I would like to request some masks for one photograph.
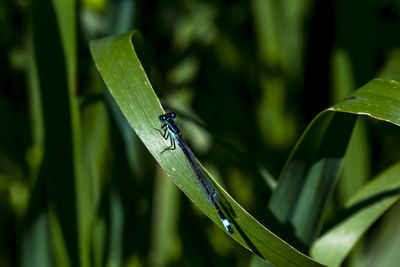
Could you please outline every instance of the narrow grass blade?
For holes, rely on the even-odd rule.
[[[280,222],[293,226],[293,235],[289,237],[306,247],[310,246],[320,231],[325,208],[335,184],[356,118],[354,115],[367,115],[373,118],[400,125],[400,83],[393,81],[388,81],[377,79],[366,84],[349,97],[319,114],[308,127],[294,149],[281,174],[277,189],[274,193],[270,203],[270,208]]]
[[[154,92],[134,49],[131,39],[132,38],[136,48],[138,47],[138,32],[117,37],[113,37],[92,42],[90,47],[97,69],[101,74],[111,94],[130,124],[149,151],[175,183],[188,197],[201,210],[221,228],[225,231],[213,207],[207,204],[195,187],[190,177],[193,173],[183,154],[179,149],[161,155],[161,151],[168,145],[156,130],[160,127],[158,116],[164,112],[157,97]],[[210,176],[210,178],[218,191],[226,212],[234,227],[235,233],[231,237],[248,249],[277,266],[320,266],[319,264],[294,249],[263,226],[249,214]]]
[[[360,238],[376,220],[400,198],[400,163],[389,168],[379,175],[372,181],[364,186],[346,205],[348,215],[343,220],[317,240],[314,244],[311,250],[311,255],[317,260],[329,266],[339,266]]]
[[[40,101],[43,119],[45,141],[43,162],[40,168],[36,185],[31,197],[31,201],[23,223],[29,225],[36,215],[38,210],[43,208],[52,209],[60,224],[62,235],[56,243],[65,243],[68,253],[71,265],[76,266],[86,266],[81,262],[80,243],[81,237],[79,229],[75,182],[80,180],[78,176],[79,150],[79,137],[77,101],[74,95],[76,85],[75,81],[76,69],[76,46],[74,28],[70,20],[74,20],[75,8],[74,1],[53,1],[33,0],[32,5],[32,24],[34,60],[37,70],[37,83],[40,87]],[[37,200],[45,197],[47,206],[43,207],[43,203]],[[50,226],[55,227],[52,217],[50,217]],[[42,189],[44,184],[44,193]]]

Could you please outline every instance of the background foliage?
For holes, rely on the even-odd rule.
[[[152,85],[165,107],[177,111],[184,134],[199,158],[243,207],[269,229],[277,229],[275,217],[267,208],[275,182],[269,176],[278,177],[291,150],[308,124],[318,113],[376,77],[399,80],[400,52],[400,6],[398,1],[315,1],[264,0],[241,1],[117,1],[95,0],[76,1],[58,0],[6,0],[0,2],[0,116],[2,128],[0,137],[0,266],[90,266],[235,265],[244,266],[262,264],[258,258],[229,238],[188,201],[162,171],[133,132],[103,84],[94,66],[88,47],[89,41],[100,37],[125,33],[134,28],[140,31],[145,42],[140,59]],[[337,185],[324,216],[323,233],[337,222],[341,210],[360,196],[354,196],[364,183],[400,159],[399,128],[390,124],[362,118],[355,127]],[[399,259],[400,234],[397,225],[400,214],[399,205],[395,205],[370,228],[343,264],[351,266],[393,266]],[[280,237],[290,241],[291,230],[289,225],[278,233]],[[308,255],[310,245],[290,243]]]

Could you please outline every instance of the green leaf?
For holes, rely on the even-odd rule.
[[[346,218],[326,233],[315,242],[311,250],[311,255],[317,260],[329,266],[339,266],[360,238],[375,221],[400,198],[400,163],[389,168],[379,175],[372,181],[363,187],[346,205],[346,207],[351,215]]]
[[[32,66],[35,90],[40,89],[40,93],[35,91],[35,98],[40,95],[40,99],[36,99],[35,107],[43,112],[36,112],[31,116],[43,116],[43,119],[37,117],[32,119],[40,122],[37,127],[44,127],[43,161],[40,167],[37,180],[32,191],[30,202],[23,223],[24,227],[28,227],[34,220],[40,209],[52,210],[55,216],[50,216],[50,222],[52,233],[63,233],[61,234],[52,234],[53,247],[56,255],[65,255],[64,247],[68,253],[69,262],[63,261],[63,257],[57,257],[55,262],[67,265],[69,263],[74,266],[86,266],[89,259],[88,246],[83,244],[85,237],[87,241],[89,231],[82,231],[82,218],[89,215],[83,212],[80,204],[85,203],[81,189],[76,183],[83,180],[78,166],[80,161],[79,128],[79,121],[77,101],[75,97],[76,87],[76,57],[75,6],[75,1],[53,1],[34,0],[31,5],[32,9],[33,57],[31,62]],[[38,132],[37,137],[39,142],[43,133]],[[61,231],[53,230],[58,228],[58,220]],[[47,203],[41,198],[46,198]]]
[[[32,223],[31,228],[27,232],[23,242],[22,251],[21,266],[42,267],[47,267],[54,266],[52,259],[51,247],[49,228],[49,220],[48,215],[43,213],[38,216]]]
[[[122,206],[119,194],[112,192],[110,200],[111,211],[111,215],[110,236],[111,236],[109,245],[110,249],[107,261],[106,266],[121,266],[122,258],[121,260],[122,251],[123,227],[124,215]]]
[[[102,196],[101,192],[105,177],[110,174],[107,171],[109,164],[108,158],[110,154],[110,142],[109,119],[105,103],[102,101],[98,101],[83,106],[81,114],[81,133],[81,144],[82,152],[81,161],[82,170],[85,171],[84,179],[79,181],[80,193],[80,205],[82,213],[80,217],[81,219],[81,231],[82,253],[88,257],[92,252],[93,256],[93,266],[102,266],[105,242],[105,235],[103,218],[99,218],[99,212]]]
[[[372,232],[372,242],[367,243],[366,249],[363,249],[359,256],[354,266],[397,266],[400,261],[400,255],[397,250],[400,246],[400,230],[398,226],[400,215],[400,206],[398,200],[389,210],[379,222]],[[375,233],[379,233],[376,236]]]
[[[354,128],[352,136],[347,149],[345,157],[343,160],[343,165],[337,186],[337,196],[340,205],[343,205],[354,193],[360,189],[362,185],[366,182],[369,175],[370,163],[369,165],[370,157],[368,141],[365,127],[364,120],[358,120]],[[355,84],[351,58],[347,51],[343,49],[334,49],[332,57],[332,83],[333,83],[331,96],[335,104],[350,95],[355,89]]]
[[[91,42],[90,47],[97,68],[116,102],[130,124],[149,151],[175,183],[188,197],[194,204],[222,229],[225,230],[213,207],[206,202],[196,188],[190,176],[194,175],[182,152],[178,149],[161,154],[161,152],[168,144],[155,129],[159,128],[158,116],[164,112],[157,97],[154,92],[132,45],[131,39],[132,37],[136,48],[138,44],[138,32],[117,37],[113,37]],[[319,266],[321,265],[294,249],[263,226],[249,214],[209,175],[210,179],[215,186],[223,203],[224,209],[233,225],[235,233],[230,236],[243,246],[277,266]]]
[[[328,200],[332,192],[336,179],[356,118],[347,114],[326,111],[319,114],[310,124],[294,149],[282,173],[278,182],[278,186],[273,195],[270,204],[271,211],[274,213],[280,222],[293,224],[294,229],[294,235],[304,244],[309,245],[315,238],[321,226],[321,219]]]
[[[178,236],[178,225],[177,221],[179,212],[180,194],[174,183],[166,177],[165,173],[158,167],[156,174],[156,179],[154,183],[153,205],[157,207],[153,212],[152,220],[151,239],[151,248],[149,253],[152,266],[167,266],[176,261],[176,260],[182,253],[182,249],[180,240]]]
[[[371,117],[398,125],[400,124],[400,86],[399,82],[381,80],[377,79],[370,82],[359,89],[351,96],[319,114],[308,127],[294,149],[281,174],[277,189],[272,197],[270,204],[271,211],[275,214],[280,222],[292,225],[294,229],[294,239],[300,240],[303,245],[310,246],[320,231],[325,208],[334,187],[356,118],[353,114],[362,115],[367,115]]]
[[[388,122],[400,126],[400,83],[394,80],[390,81],[387,80],[375,79],[365,85],[355,92],[352,96],[348,97],[342,101],[327,110],[337,111],[361,115],[366,115],[376,119]]]

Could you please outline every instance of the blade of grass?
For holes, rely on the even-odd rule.
[[[354,124],[356,117],[351,114],[367,115],[373,118],[400,125],[400,86],[399,82],[381,80],[377,79],[370,82],[359,89],[351,96],[322,112],[314,119],[297,144],[283,170],[276,190],[271,200],[270,205],[271,210],[282,223],[290,224],[294,229],[295,238],[301,241],[300,245],[310,246],[320,230],[325,207],[334,187]]]
[[[350,113],[360,115],[366,115],[373,118],[391,123],[400,126],[400,83],[396,81],[392,80],[391,81],[379,79],[376,79],[371,81],[352,94],[352,95],[346,98],[342,101],[327,110]]]
[[[356,124],[348,147],[346,153],[343,164],[343,168],[338,183],[338,188],[337,193],[341,205],[343,205],[347,199],[363,185],[367,179],[369,170],[369,149],[365,126],[363,120],[358,120]],[[333,102],[336,103],[352,93],[355,88],[354,75],[350,57],[346,50],[342,49],[336,49],[332,56],[332,73],[333,77],[332,96]]]
[[[48,267],[53,266],[51,250],[51,246],[49,228],[49,215],[44,213],[40,214],[32,224],[31,228],[28,232],[24,239],[23,245],[23,249],[21,263],[21,267],[29,266],[36,267]]]
[[[83,164],[85,158],[82,151],[81,138],[80,118],[78,102],[76,97],[77,87],[76,78],[77,80],[77,54],[76,11],[76,0],[52,0],[55,15],[59,33],[57,37],[61,39],[61,43],[63,54],[68,87],[70,122],[71,126],[72,150],[72,160],[74,173],[75,197],[77,213],[77,232],[80,266],[89,266],[90,258],[91,227],[92,219],[96,210],[92,205],[93,203],[92,198],[96,193],[91,191],[92,184],[90,180],[85,178],[90,177],[91,165]]]
[[[157,117],[164,112],[157,97],[152,89],[147,77],[132,45],[131,38],[133,37],[136,48],[138,43],[138,33],[130,34],[91,42],[90,47],[96,65],[113,97],[130,124],[149,151],[175,183],[189,198],[201,210],[222,229],[224,229],[213,207],[207,204],[195,187],[189,176],[194,175],[184,156],[178,149],[169,153],[159,153],[168,145],[155,129],[160,127]],[[217,190],[234,227],[235,233],[231,237],[245,247],[277,266],[320,266],[319,264],[294,249],[263,226],[251,216],[210,176]]]
[[[177,222],[178,214],[178,210],[180,206],[180,194],[174,183],[166,177],[165,173],[159,168],[157,168],[156,179],[154,186],[153,202],[155,207],[152,212],[153,214],[152,219],[151,244],[150,257],[152,266],[167,266],[182,252],[181,243],[178,237],[178,226]]]
[[[363,187],[358,192],[346,205],[347,211],[351,215],[344,219],[315,242],[311,250],[311,255],[317,260],[329,266],[339,266],[360,238],[375,221],[400,198],[400,164],[396,164],[383,172],[370,182]]]
[[[400,231],[398,224],[400,217],[400,205],[398,200],[394,206],[386,213],[383,219],[376,228],[372,231],[373,239],[371,243],[368,243],[368,245],[360,256],[358,261],[354,266],[397,266],[400,261],[400,254],[398,253],[398,249],[400,246]],[[373,234],[377,232],[377,236]]]
[[[124,214],[119,194],[115,192],[112,192],[110,198],[111,213],[110,238],[109,237],[110,242],[109,247],[110,245],[106,266],[110,267],[115,266],[121,266],[122,258],[122,250],[123,230]]]
[[[82,109],[82,125],[81,129],[82,133],[81,137],[82,141],[82,165],[85,165],[84,172],[85,170],[84,180],[80,182],[83,190],[81,192],[85,195],[86,199],[82,199],[85,203],[85,210],[86,214],[85,219],[86,223],[82,234],[86,234],[86,239],[82,238],[83,245],[87,247],[87,252],[93,254],[93,258],[94,266],[100,266],[102,262],[102,258],[104,253],[103,249],[105,245],[104,224],[98,213],[102,196],[104,181],[108,174],[107,170],[109,163],[110,148],[111,146],[110,142],[109,119],[105,104],[104,102],[100,101],[85,105]]]
[[[76,71],[75,38],[74,27],[70,20],[75,11],[75,1],[64,2],[55,1],[53,6],[52,1],[34,0],[32,4],[33,45],[38,74],[38,83],[40,87],[40,101],[42,105],[45,143],[44,141],[44,158],[39,172],[38,181],[44,184],[47,208],[53,209],[62,230],[62,237],[58,236],[52,238],[59,238],[57,244],[65,243],[70,260],[71,265],[76,266],[80,265],[85,266],[81,260],[79,251],[82,247],[80,231],[78,224],[76,182],[82,180],[78,178],[79,149],[79,128],[77,102],[74,96],[76,86],[75,79]],[[31,198],[30,210],[24,220],[28,224],[36,214],[33,210],[44,207],[35,207],[35,205],[43,205],[42,202],[33,203],[43,195],[33,196]],[[52,227],[56,227],[53,217],[49,217]],[[56,8],[60,4],[68,4],[62,8]],[[43,194],[42,190],[34,190],[39,194]],[[58,13],[54,11],[62,12],[63,14]]]
[[[31,130],[32,139],[32,143],[29,149],[27,160],[30,167],[29,175],[30,183],[32,187],[36,180],[41,163],[43,158],[44,140],[44,130],[42,108],[40,93],[39,77],[36,60],[34,54],[32,33],[30,29],[28,36],[27,44],[28,56],[28,86],[27,90],[29,110]]]
[[[298,246],[308,246],[316,236],[321,226],[321,219],[328,199],[332,192],[336,179],[356,118],[347,114],[330,112],[321,112],[310,124],[294,149],[282,172],[278,182],[278,186],[271,199],[270,208],[280,222],[293,225],[294,236],[289,236],[287,230],[283,229],[282,235],[286,233],[286,238],[298,243]]]

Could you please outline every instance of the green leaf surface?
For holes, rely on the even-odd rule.
[[[38,216],[32,224],[31,227],[24,238],[22,249],[21,267],[47,267],[54,266],[52,260],[51,248],[52,248],[50,240],[51,240],[49,230],[49,220],[48,215],[43,213]]]
[[[81,244],[78,217],[75,182],[81,180],[78,176],[77,163],[79,162],[78,141],[79,137],[77,112],[77,102],[74,96],[76,85],[74,77],[76,68],[76,56],[71,53],[76,50],[74,27],[70,28],[67,24],[72,24],[68,20],[74,17],[75,8],[74,1],[64,2],[54,1],[54,6],[52,1],[34,0],[32,4],[32,16],[33,46],[40,90],[40,102],[42,106],[45,141],[43,163],[40,168],[38,179],[32,194],[27,214],[24,220],[27,225],[32,221],[37,209],[53,209],[61,227],[62,235],[58,241],[64,243],[72,266],[86,266],[81,261]],[[43,202],[39,200],[43,197],[47,197],[48,205],[43,208]],[[55,227],[51,218],[51,227]]]
[[[359,239],[376,220],[400,198],[400,164],[396,164],[383,172],[372,181],[364,186],[346,205],[349,214],[351,214],[326,233],[315,242],[311,250],[311,255],[317,260],[329,266],[339,266],[354,246]]]
[[[161,154],[161,151],[170,143],[159,136],[159,132],[155,130],[159,128],[158,116],[164,112],[157,97],[154,92],[132,45],[131,38],[136,48],[138,43],[138,33],[124,35],[91,42],[90,48],[97,68],[101,74],[111,94],[132,127],[152,155],[180,189],[187,195],[189,199],[224,231],[225,231],[213,207],[206,202],[196,188],[193,181],[190,177],[194,175],[182,152],[178,149]],[[232,223],[235,233],[230,236],[243,246],[277,266],[322,266],[296,250],[264,227],[241,207],[213,178],[209,176],[217,191],[223,204],[223,208]]]
[[[159,168],[157,168],[156,175],[156,179],[154,183],[153,204],[156,208],[152,211],[151,248],[149,253],[152,266],[169,266],[182,252],[182,248],[180,240],[178,236],[178,225],[177,221],[179,213],[180,203],[180,198],[181,194],[173,182],[167,178],[165,173]]]
[[[360,115],[367,115],[373,118],[399,125],[400,121],[400,86],[399,82],[380,80],[373,80],[362,87],[351,96],[319,114],[308,127],[294,149],[281,174],[277,189],[272,197],[270,204],[271,211],[275,214],[279,221],[285,224],[290,224],[294,229],[293,237],[307,247],[311,245],[321,228],[324,211],[336,182],[356,118],[353,114]]]
[[[83,106],[81,116],[82,125],[81,130],[82,158],[82,170],[85,171],[82,181],[79,181],[81,210],[84,211],[81,215],[81,231],[82,253],[86,253],[86,257],[90,255],[90,248],[93,252],[93,266],[100,266],[103,260],[105,241],[105,234],[103,230],[103,218],[99,218],[98,210],[99,210],[102,197],[101,192],[105,177],[108,175],[107,168],[109,165],[108,158],[110,154],[110,140],[109,119],[105,103],[99,101]]]
[[[313,241],[321,227],[321,219],[328,200],[334,187],[336,179],[356,118],[347,114],[326,111],[321,113],[314,119],[305,132],[294,149],[279,179],[278,186],[273,195],[270,204],[270,208],[280,222],[293,225],[295,237],[307,246]]]
[[[370,167],[370,157],[368,141],[364,120],[359,119],[356,124],[343,161],[343,165],[337,186],[337,196],[340,205],[344,205],[349,198],[367,181]],[[355,86],[354,76],[351,57],[347,51],[341,48],[333,50],[332,61],[332,86],[331,93],[333,102],[336,103],[348,96],[356,89]]]
[[[356,114],[359,115],[366,115],[379,120],[385,121],[400,126],[400,83],[394,80],[390,81],[386,80],[376,79],[371,81],[362,87],[353,94],[337,104],[327,110],[330,110]]]
[[[398,223],[400,219],[400,206],[398,200],[389,210],[379,222],[377,226],[373,228],[372,235],[379,232],[379,235],[373,237],[371,242],[365,247],[353,266],[397,266],[400,261],[400,256],[398,248],[400,247],[400,230],[398,226]]]

